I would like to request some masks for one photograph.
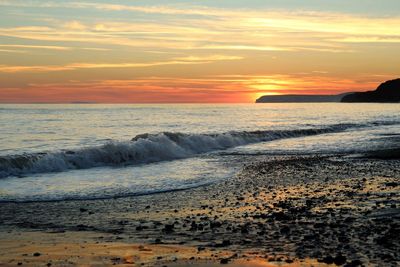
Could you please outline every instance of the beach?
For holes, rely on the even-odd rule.
[[[65,267],[79,266],[196,267],[321,267],[332,266],[355,267],[400,267],[400,84],[399,69],[400,47],[400,0],[327,1],[315,0],[201,0],[83,0],[0,0],[0,266]]]
[[[307,266],[329,264],[352,266],[397,266],[400,260],[398,235],[400,227],[399,221],[400,177],[398,153],[391,151],[389,158],[381,159],[384,152],[361,156],[353,156],[336,154],[312,156],[277,156],[273,157],[257,156],[238,162],[242,169],[231,179],[192,189],[140,196],[93,200],[81,200],[11,203],[0,203],[1,243],[0,263],[4,265],[15,265],[34,266],[38,264],[52,264],[56,266],[90,265],[183,266],[208,266],[224,264],[236,266]]]

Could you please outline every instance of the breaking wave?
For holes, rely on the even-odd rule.
[[[64,150],[60,151],[14,155],[0,156],[0,178],[12,176],[21,176],[38,173],[59,172],[76,169],[86,169],[95,167],[110,166],[122,166],[148,163],[192,157],[198,154],[235,147],[248,144],[275,140],[285,138],[290,138],[330,133],[341,132],[351,128],[364,127],[368,125],[352,124],[336,124],[325,127],[306,129],[261,131],[235,131],[223,133],[209,134],[193,134],[164,132],[156,134],[144,134],[138,135],[129,141],[112,141],[100,146],[89,147],[73,150]],[[369,123],[369,126],[376,126],[377,122]]]

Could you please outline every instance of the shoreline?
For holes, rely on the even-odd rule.
[[[255,157],[247,163],[239,174],[230,180],[193,189],[150,195],[112,199],[75,201],[19,203],[0,203],[1,244],[6,243],[7,237],[13,233],[30,236],[29,232],[33,230],[46,242],[57,234],[69,240],[73,237],[81,243],[86,241],[129,246],[135,245],[153,246],[157,252],[160,246],[176,246],[195,257],[197,252],[214,251],[237,254],[237,258],[227,259],[230,264],[246,264],[240,261],[262,259],[266,265],[275,254],[290,263],[312,265],[301,260],[312,259],[326,264],[334,262],[356,267],[358,263],[368,265],[372,264],[394,266],[400,261],[399,241],[393,238],[399,233],[400,203],[400,179],[399,160],[362,159],[331,155],[322,157],[314,156],[299,156]],[[177,266],[187,259],[179,253],[179,259],[162,263],[168,266]],[[0,256],[0,262],[4,262],[5,257],[12,251],[6,244]],[[219,265],[224,256],[212,257],[212,262]],[[63,243],[59,239],[54,241],[55,247]],[[201,264],[202,259],[195,259],[194,264]],[[94,240],[92,235],[104,237]],[[158,264],[156,260],[145,264]],[[28,249],[35,248],[33,243]]]

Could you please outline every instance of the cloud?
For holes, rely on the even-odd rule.
[[[275,46],[264,46],[244,45],[234,45],[227,44],[223,45],[208,45],[200,46],[199,49],[220,50],[246,50],[265,51],[293,51],[298,50],[292,47]]]
[[[85,50],[98,51],[111,51],[111,49],[103,48],[94,48],[88,47],[84,47],[82,48],[78,48],[81,49]]]
[[[0,102],[50,102],[87,101],[113,103],[154,103],[177,102],[252,102],[258,97],[265,94],[279,94],[292,93],[313,94],[318,93],[331,94],[349,91],[369,90],[376,87],[383,76],[375,77],[368,75],[349,78],[344,78],[332,76],[313,76],[306,73],[302,74],[250,75],[226,75],[192,78],[168,77],[145,77],[122,80],[112,79],[85,81],[74,81],[51,83],[31,83],[23,88],[6,88],[0,91]]]
[[[181,61],[187,62],[186,61],[190,62],[205,61],[218,61],[235,60],[239,60],[244,58],[240,56],[216,55],[209,55],[207,56],[197,56],[179,57],[175,59]]]
[[[342,13],[276,10],[242,10],[233,8],[227,9],[184,5],[178,6],[166,5],[148,6],[109,4],[92,2],[77,2],[1,1],[0,5],[6,6],[56,8],[85,9],[98,9],[112,12],[127,11],[143,13],[144,17],[137,19],[106,21],[98,21],[105,18],[96,18],[93,23],[88,23],[86,19],[79,20],[61,21],[51,24],[59,26],[35,26],[0,28],[0,35],[5,36],[51,42],[87,42],[106,45],[185,50],[201,49],[206,50],[268,51],[292,51],[339,52],[355,52],[343,46],[348,43],[363,42],[398,42],[399,37],[400,17],[369,17]],[[174,15],[159,17],[157,23],[149,14]]]
[[[4,49],[0,49],[0,53],[26,53],[26,51],[20,50]]]
[[[400,43],[400,34],[399,36],[393,37],[389,36],[385,36],[365,37],[366,36],[349,37],[333,39],[332,41],[338,42],[349,43]]]
[[[243,59],[242,57],[234,56],[228,56],[213,55],[204,57],[198,56],[193,56],[177,58],[175,60],[169,61],[152,62],[144,63],[74,63],[63,65],[47,65],[25,66],[0,65],[0,72],[10,73],[27,72],[43,72],[66,71],[82,69],[91,69],[114,68],[139,68],[159,66],[172,65],[179,65],[202,64],[211,63],[216,61],[237,60]]]
[[[205,16],[216,15],[213,11],[216,9],[207,8],[199,6],[195,7],[187,8],[180,8],[168,6],[139,6],[133,5],[111,4],[106,3],[84,2],[73,2],[73,1],[65,3],[55,2],[46,2],[44,3],[40,1],[10,1],[2,0],[0,2],[0,6],[16,7],[20,7],[51,8],[63,8],[86,9],[93,9],[113,11],[128,11],[155,14],[182,15],[201,15]]]
[[[108,51],[112,50],[107,48],[85,47],[69,47],[65,46],[45,45],[38,45],[16,44],[0,44],[0,52],[21,53],[28,53],[28,51],[35,50],[52,50],[60,52],[63,51],[79,50],[98,51]],[[7,49],[2,49],[3,47]],[[23,49],[25,50],[20,50]]]
[[[75,21],[69,21],[63,24],[63,27],[70,30],[75,30],[82,31],[88,28],[82,23],[78,21],[74,20]]]
[[[18,48],[27,48],[40,49],[57,50],[71,50],[71,47],[59,46],[55,46],[37,45],[32,45],[8,44],[1,44],[0,47]]]

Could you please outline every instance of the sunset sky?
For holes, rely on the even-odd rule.
[[[22,0],[0,0],[0,103],[73,102],[142,103],[179,102],[252,102],[258,97],[265,94],[329,94],[347,91],[362,91],[374,89],[382,81],[399,77],[400,67],[400,0],[394,0],[273,0],[205,0],[201,1],[123,0],[70,1]]]

